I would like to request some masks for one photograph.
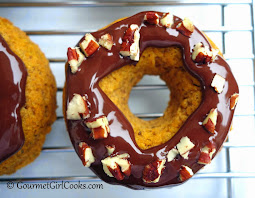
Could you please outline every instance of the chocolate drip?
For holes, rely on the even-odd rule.
[[[66,73],[66,109],[68,102],[72,99],[74,92],[82,95],[87,94],[91,107],[91,119],[102,115],[106,115],[110,124],[110,134],[107,139],[99,140],[93,140],[90,136],[90,130],[85,127],[84,121],[80,120],[76,121],[71,120],[67,120],[67,126],[72,143],[77,153],[79,143],[83,141],[92,147],[93,153],[96,159],[91,168],[102,180],[114,184],[118,183],[122,185],[137,189],[145,187],[154,187],[181,183],[178,179],[178,175],[181,165],[189,166],[195,173],[204,166],[197,163],[201,147],[206,145],[209,141],[213,141],[216,145],[217,153],[227,136],[234,112],[229,109],[229,98],[234,93],[238,93],[238,86],[227,63],[222,57],[218,56],[215,61],[207,65],[197,65],[191,60],[192,49],[195,44],[201,42],[211,48],[210,44],[203,34],[196,27],[190,38],[183,35],[174,28],[165,28],[159,25],[150,25],[143,22],[143,19],[146,12],[142,12],[116,23],[102,30],[92,33],[97,40],[103,35],[107,33],[113,36],[114,45],[110,51],[102,47],[90,57],[85,60],[80,67],[78,73],[72,74],[68,66]],[[186,121],[174,137],[164,144],[145,150],[141,150],[136,143],[132,126],[122,113],[110,100],[102,91],[99,86],[99,81],[108,74],[124,65],[137,63],[126,57],[122,57],[119,53],[122,38],[126,30],[131,24],[137,24],[140,28],[140,49],[141,53],[148,47],[161,47],[179,46],[182,50],[185,67],[191,75],[195,76],[201,83],[203,94],[202,102],[198,108]],[[173,148],[180,140],[183,136],[188,136],[195,146],[190,152],[188,160],[181,158],[165,164],[166,167],[158,183],[144,183],[142,179],[142,173],[145,166],[146,165],[157,159],[164,159],[169,150]],[[130,155],[130,161],[132,165],[131,175],[122,181],[119,181],[106,175],[102,168],[101,160],[108,156],[104,145],[115,145],[116,148],[114,152],[118,154],[127,153]],[[202,122],[206,115],[213,107],[218,109],[218,118],[216,129],[217,133],[214,135],[209,134],[202,126]],[[210,84],[213,78],[216,73],[220,75],[226,79],[225,87],[223,93],[219,94],[214,91]],[[174,16],[174,23],[173,27],[175,27],[181,19]],[[157,12],[160,16],[164,13]]]
[[[27,75],[27,71],[22,61],[18,56],[13,53],[2,36],[0,34],[0,110],[1,108],[0,115],[0,162],[1,162],[9,157],[19,150],[24,144],[24,137],[20,112],[21,107],[25,104],[25,88]]]

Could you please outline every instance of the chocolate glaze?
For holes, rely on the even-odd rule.
[[[24,136],[22,127],[22,123],[20,113],[20,109],[25,103],[25,88],[27,75],[27,71],[21,59],[15,54],[11,50],[2,36],[0,34],[0,110],[1,108],[0,115],[0,162],[1,162],[9,157],[19,150],[24,144]]]
[[[181,19],[174,16],[175,23],[172,28],[167,29],[159,25],[151,25],[144,23],[143,19],[146,12],[142,12],[114,24],[102,30],[92,33],[97,40],[103,35],[109,32],[113,37],[114,44],[110,52],[101,46],[91,57],[85,60],[79,68],[78,73],[72,74],[69,67],[67,67],[66,74],[66,86],[65,90],[66,94],[66,109],[68,102],[72,99],[74,92],[82,95],[87,94],[91,107],[91,119],[101,115],[106,115],[110,125],[110,134],[107,139],[99,140],[93,140],[90,136],[90,130],[86,128],[84,121],[67,120],[67,126],[72,143],[78,155],[78,144],[83,141],[87,143],[92,148],[96,161],[92,164],[91,169],[103,180],[112,184],[120,184],[131,188],[138,189],[146,187],[156,187],[181,183],[178,178],[178,175],[181,165],[188,165],[195,173],[204,166],[197,163],[201,148],[211,141],[216,144],[216,153],[218,152],[226,138],[230,127],[234,111],[231,111],[229,107],[229,98],[234,93],[238,93],[238,86],[227,63],[222,57],[218,56],[215,61],[209,64],[199,65],[194,63],[191,58],[192,49],[195,44],[202,42],[206,45],[212,47],[203,34],[196,27],[190,38],[183,35],[174,28]],[[198,108],[186,121],[173,138],[161,145],[145,150],[141,150],[136,143],[132,126],[126,118],[107,96],[102,91],[99,86],[99,81],[108,74],[124,65],[137,63],[127,57],[123,57],[119,54],[122,38],[126,30],[132,24],[137,24],[140,28],[140,48],[141,54],[148,46],[157,47],[162,47],[179,46],[183,52],[183,59],[187,70],[201,82],[203,96],[201,104]],[[188,136],[195,146],[190,152],[188,160],[181,158],[165,164],[166,167],[163,172],[158,183],[144,183],[142,180],[142,173],[145,166],[155,160],[165,158],[168,151],[174,147],[180,140],[183,136]],[[130,157],[129,159],[132,165],[131,175],[123,180],[119,181],[106,175],[102,168],[101,160],[108,156],[105,145],[115,145],[116,148],[114,154],[128,153]],[[209,134],[201,125],[206,115],[213,108],[218,108],[218,117],[215,135]],[[213,78],[216,73],[220,75],[226,79],[225,87],[221,94],[216,93],[210,84]],[[164,13],[157,12],[160,16]]]

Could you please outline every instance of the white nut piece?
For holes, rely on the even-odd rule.
[[[183,137],[182,137],[180,141],[176,146],[177,146],[177,149],[180,154],[184,159],[188,159],[188,155],[190,150],[195,146],[190,140],[187,136]]]
[[[219,50],[217,49],[212,48],[211,52],[212,50],[212,61],[211,59],[212,62],[215,61],[216,58],[219,52]]]
[[[107,34],[102,35],[99,40],[99,44],[105,48],[109,50],[111,50],[112,47],[114,43],[113,42],[112,36],[111,35],[107,33]]]
[[[188,159],[189,151],[187,151],[187,152],[182,155],[181,155],[184,159]]]
[[[207,116],[204,120],[202,124],[210,133],[214,134],[216,132],[214,132],[217,121],[218,111],[217,113],[217,108],[213,108],[213,110],[212,108]]]
[[[120,53],[123,56],[130,56],[131,61],[132,60],[139,61],[140,52],[139,45],[140,36],[139,29],[138,25],[134,24],[132,24],[127,30],[122,40],[123,41],[121,46]]]
[[[67,107],[66,115],[68,120],[75,120],[86,119],[90,116],[89,109],[87,103],[86,97],[84,95],[83,97],[79,94],[74,94],[73,98],[72,98]]]
[[[110,155],[114,152],[115,148],[115,146],[113,145],[106,145],[106,147],[108,155]]]
[[[211,148],[207,146],[206,146],[202,148],[201,152],[208,153],[210,157],[211,159],[212,157],[212,156],[216,151],[216,149],[215,148]]]
[[[125,175],[128,176],[131,174],[131,166],[128,160],[126,160],[130,157],[128,153],[124,153],[124,154],[113,156],[115,157],[108,157],[102,160],[101,160],[103,167],[104,172],[110,177],[114,177],[118,180],[123,180]]]
[[[179,154],[179,151],[175,148],[174,148],[170,150],[167,155],[167,161],[170,162]]]
[[[90,167],[91,164],[95,162],[95,159],[93,155],[91,147],[90,147],[84,142],[80,142],[79,147],[80,147],[83,158],[83,160],[82,160],[85,167]]]
[[[71,70],[72,73],[76,73],[77,72],[79,67],[83,61],[84,60],[84,56],[80,51],[78,47],[73,48],[69,47],[67,52],[68,62],[70,66]]]
[[[95,38],[90,34],[89,33],[85,35],[84,40],[80,43],[80,47],[85,54],[86,57],[88,57],[95,53],[95,51],[99,48],[99,44],[97,43]]]
[[[96,128],[100,127],[104,125],[108,125],[108,121],[106,116],[101,116],[97,118],[94,119],[96,120],[86,122],[87,127],[90,128]]]
[[[225,83],[225,78],[224,78],[221,76],[217,74],[216,73],[212,81],[211,85],[215,90],[217,93],[222,93]]]
[[[179,23],[176,27],[176,29],[182,33],[182,34],[186,36],[190,36],[194,31],[194,26],[192,22],[189,18],[185,17],[183,21]]]
[[[217,53],[218,55],[218,50],[210,50],[208,46],[204,46],[204,44],[200,42],[196,44],[193,49],[192,55],[192,59],[194,62],[203,64],[211,62],[215,60]]]
[[[170,28],[174,22],[173,19],[173,15],[168,12],[169,13],[164,13],[164,14],[160,20],[161,25],[162,25],[167,28]]]
[[[109,124],[106,116],[101,116],[97,118],[96,118],[91,121],[87,121],[86,124],[86,126],[92,130],[92,135],[93,139],[100,139],[107,138],[110,131],[109,126]]]

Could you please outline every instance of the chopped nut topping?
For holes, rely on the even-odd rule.
[[[99,40],[99,44],[105,48],[109,50],[111,50],[111,49],[113,45],[113,40],[111,35],[107,33],[107,34],[102,35],[100,39]]]
[[[232,111],[235,107],[237,103],[239,98],[239,94],[238,93],[234,93],[230,98],[230,108]]]
[[[80,51],[78,47],[73,48],[69,47],[67,52],[68,62],[70,66],[71,70],[72,73],[76,73],[78,70],[78,68],[81,64],[84,59],[84,56]]]
[[[197,63],[204,64],[214,61],[218,52],[218,50],[209,50],[209,48],[208,46],[204,46],[202,42],[198,43],[194,46],[192,54],[192,60]]]
[[[90,114],[89,108],[88,107],[87,100],[85,96],[82,96],[78,94],[74,94],[73,98],[71,100],[68,105],[66,113],[67,117],[67,119],[72,120],[76,120],[85,119],[89,118]]]
[[[177,25],[176,28],[179,31],[184,35],[189,37],[194,31],[194,27],[193,23],[189,20],[191,19],[185,18],[184,19],[184,20]]]
[[[113,145],[106,145],[106,150],[107,148],[108,155],[110,155],[114,152],[115,148],[115,146]]]
[[[98,48],[99,48],[99,44],[97,43],[95,38],[90,34],[86,34],[84,40],[80,43],[80,47],[85,54],[86,57],[88,57],[95,53]]]
[[[170,162],[179,154],[179,151],[175,148],[174,148],[170,150],[167,155],[167,161]]]
[[[157,25],[159,22],[159,15],[155,12],[147,12],[144,17],[144,21],[148,22],[146,23]]]
[[[224,78],[221,76],[217,74],[216,74],[213,79],[211,85],[215,90],[217,93],[222,93],[225,83],[225,78]]]
[[[180,173],[179,177],[180,181],[184,181],[192,177],[193,175],[193,173],[192,169],[187,166],[183,165],[182,164],[180,171]]]
[[[139,60],[139,56],[140,52],[139,45],[140,36],[139,29],[138,25],[134,24],[132,24],[126,31],[122,40],[122,46],[121,44],[120,54],[124,56],[130,56],[130,59],[137,61]]]
[[[211,163],[212,155],[216,152],[215,145],[210,142],[210,143],[206,145],[206,146],[202,148],[198,162],[200,164],[209,164]]]
[[[102,139],[107,138],[110,131],[109,126],[109,124],[106,116],[101,116],[97,118],[96,118],[92,121],[87,121],[86,123],[87,127],[91,129],[92,131],[92,135],[93,139]]]
[[[143,171],[143,181],[146,183],[157,183],[159,180],[165,167],[164,165],[166,161],[164,158],[163,160],[159,160],[155,161],[150,164],[146,165]]]
[[[160,20],[161,25],[162,25],[167,28],[170,28],[174,22],[173,19],[173,15],[168,12],[169,13],[164,13],[164,14]]]
[[[112,157],[108,157],[102,160],[101,161],[103,165],[103,169],[106,174],[110,177],[114,177],[118,180],[123,180],[125,176],[130,176],[131,172],[131,165],[129,161],[127,159],[130,157],[129,154],[126,153]]]
[[[181,138],[180,142],[177,145],[178,152],[179,152],[181,156],[185,159],[188,159],[188,155],[190,150],[195,146],[186,135],[185,137]]]
[[[209,113],[205,119],[202,124],[207,130],[208,131],[213,134],[215,133],[215,128],[217,121],[217,115],[218,117],[217,109],[211,109]]]
[[[93,155],[91,147],[89,146],[84,142],[80,142],[79,147],[80,150],[79,151],[81,154],[83,165],[86,167],[90,167],[91,164],[95,162],[95,159]]]

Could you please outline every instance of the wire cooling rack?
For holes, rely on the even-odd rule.
[[[0,176],[0,187],[1,197],[43,197],[53,195],[69,196],[73,195],[77,196],[98,197],[104,196],[109,197],[131,196],[138,197],[141,193],[148,197],[168,195],[175,197],[197,196],[218,197],[254,197],[255,172],[254,168],[255,135],[254,102],[254,48],[254,2],[250,0],[202,1],[153,1],[149,0],[145,1],[70,1],[42,1],[16,1],[0,2],[0,15],[9,19],[28,34],[32,40],[38,44],[49,60],[51,68],[56,78],[58,88],[57,95],[58,106],[57,113],[57,120],[53,125],[51,133],[48,135],[41,154],[33,163],[11,175]],[[64,82],[64,64],[66,60],[66,49],[70,46],[74,46],[84,33],[92,32],[119,18],[132,15],[145,10],[170,11],[181,17],[187,16],[195,21],[195,24],[215,41],[228,61],[239,84],[241,97],[234,118],[234,129],[230,133],[228,141],[224,145],[222,150],[216,157],[213,162],[197,174],[188,182],[178,187],[149,191],[135,191],[122,187],[105,184],[87,168],[82,166],[72,147],[65,128],[62,111],[62,93]],[[153,119],[161,116],[169,99],[169,92],[164,83],[157,77],[145,76],[138,85],[134,87],[131,93],[129,104],[132,111],[136,116],[142,119]],[[40,196],[37,189],[30,189],[26,191],[19,188],[8,189],[7,182],[11,182],[24,184],[57,182],[64,181],[69,183],[82,182],[86,184],[103,184],[104,188],[96,191],[95,187],[85,191],[81,189],[55,189],[40,190]],[[150,97],[153,95],[158,97]]]

